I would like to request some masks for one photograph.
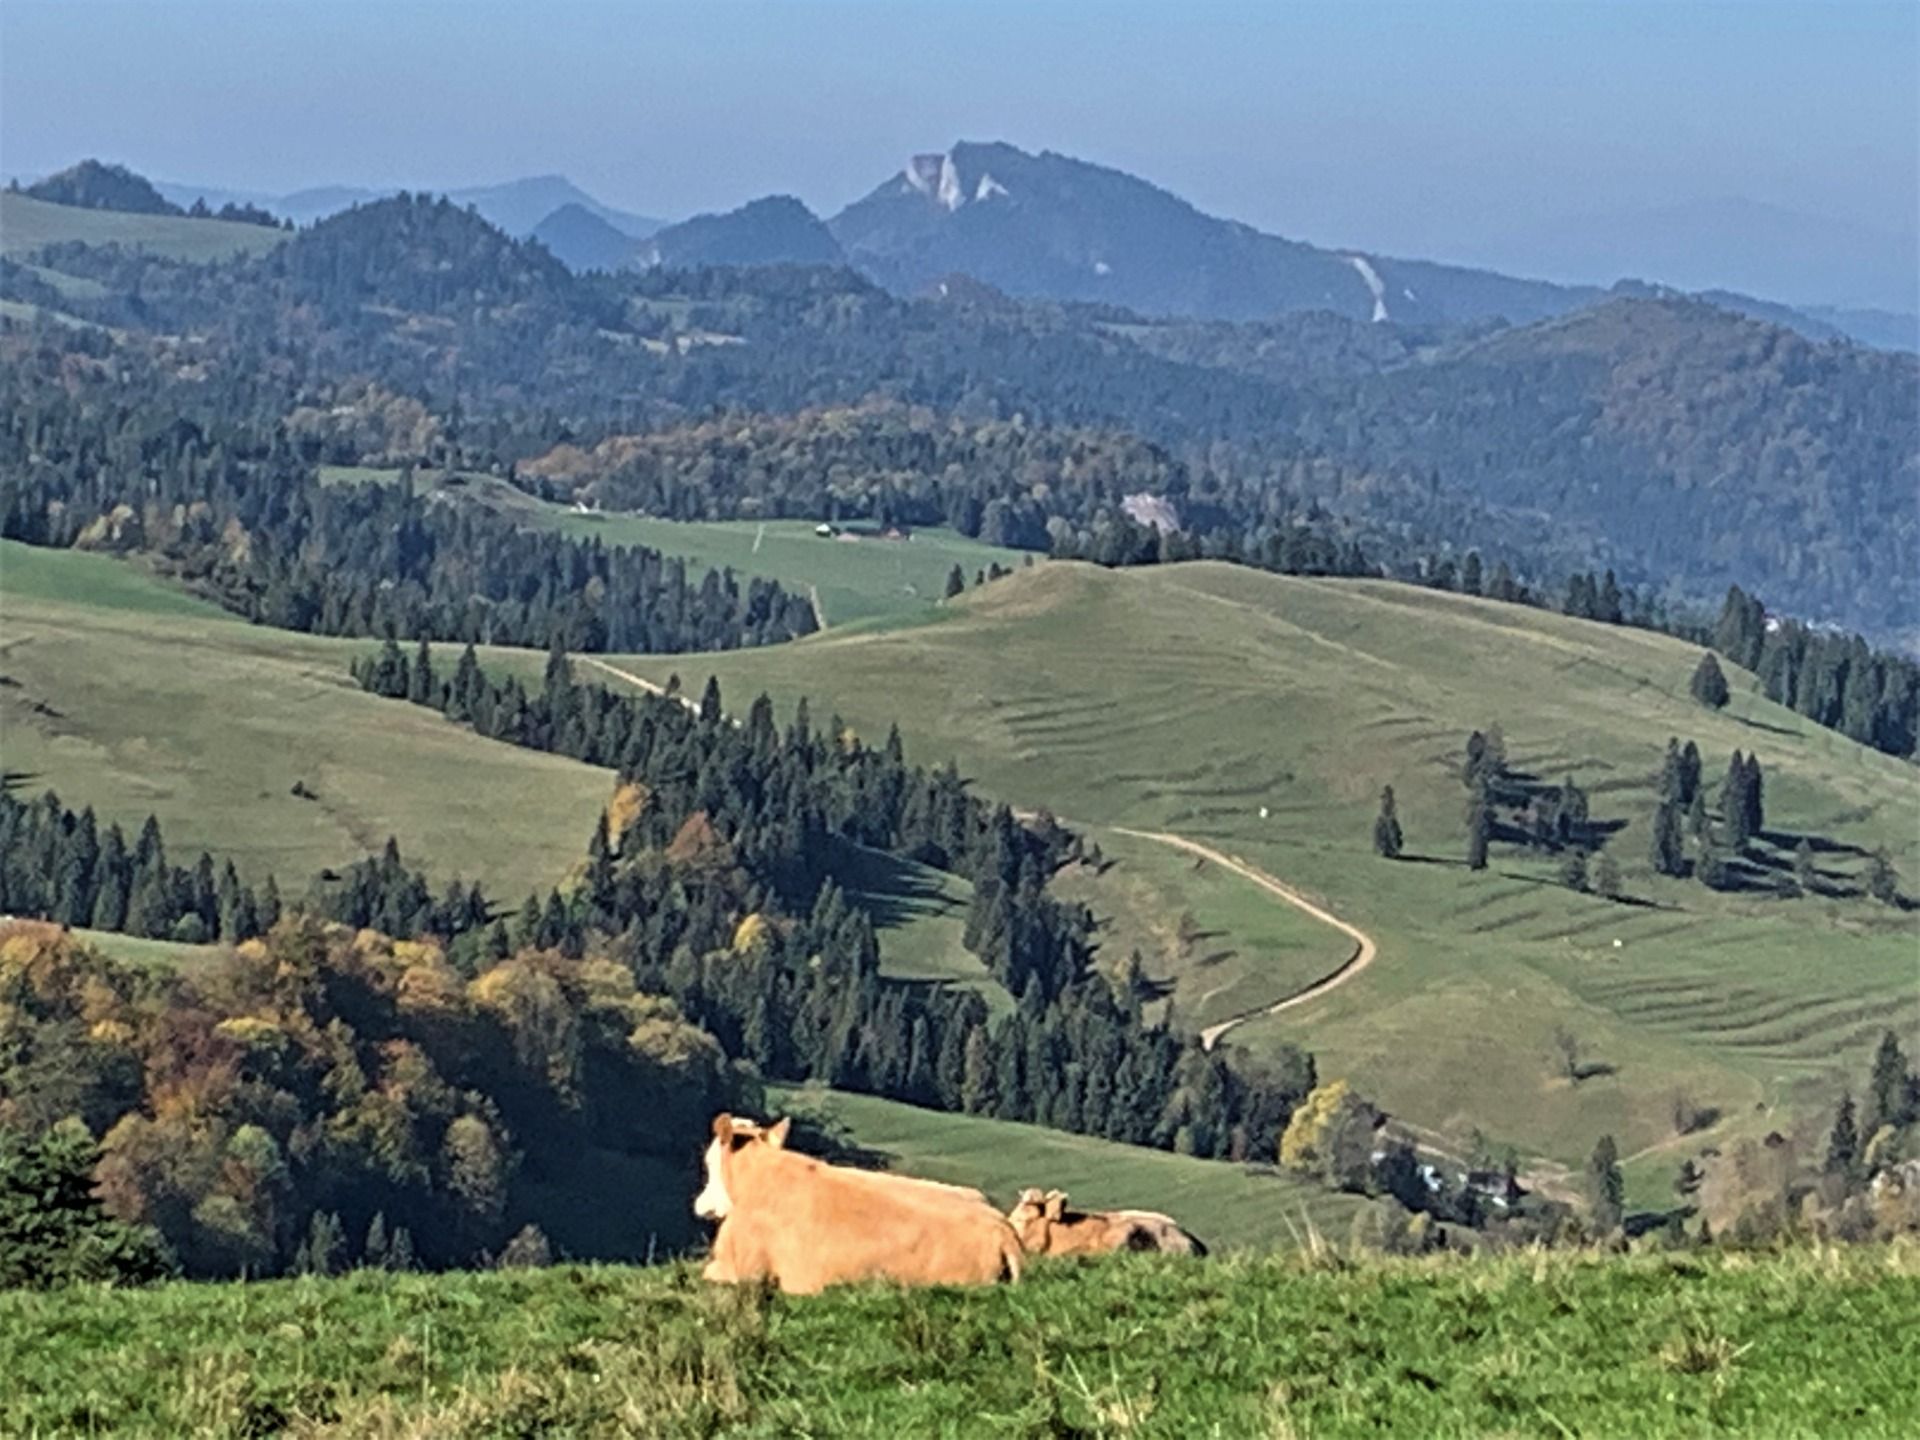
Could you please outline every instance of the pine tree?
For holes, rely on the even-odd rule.
[[[1618,866],[1611,855],[1603,851],[1597,857],[1592,876],[1594,889],[1600,894],[1611,899],[1618,899],[1623,897],[1622,878]]]
[[[371,1221],[362,1248],[360,1263],[363,1268],[378,1269],[387,1268],[390,1260],[390,1244],[384,1212],[376,1212]]]
[[[717,676],[710,675],[703,690],[698,712],[702,722],[711,725],[719,723],[723,715],[721,691]]]
[[[1747,827],[1751,812],[1747,796],[1749,780],[1744,756],[1737,748],[1731,756],[1727,773],[1722,785],[1720,797],[1720,812],[1723,830],[1728,846],[1736,852],[1743,848],[1752,837]]]
[[[1624,1183],[1619,1164],[1617,1146],[1613,1137],[1609,1134],[1600,1138],[1589,1158],[1586,1169],[1586,1195],[1595,1233],[1603,1236],[1611,1234],[1619,1228],[1624,1217]]]
[[[961,1103],[965,1112],[971,1115],[990,1115],[997,1112],[997,1095],[994,1085],[994,1067],[987,1029],[984,1024],[975,1024],[969,1029],[965,1043]]]
[[[1481,592],[1483,566],[1481,557],[1477,550],[1468,552],[1462,566],[1460,587],[1463,594],[1478,596]]]
[[[1380,799],[1380,811],[1373,828],[1373,842],[1376,853],[1385,858],[1399,858],[1403,849],[1403,834],[1397,817],[1395,797],[1392,786],[1383,787]]]
[[[1696,743],[1690,739],[1685,744],[1681,753],[1681,772],[1682,792],[1679,798],[1682,804],[1691,804],[1699,792],[1702,772],[1702,758]]]
[[[1664,802],[1656,808],[1653,820],[1650,845],[1650,860],[1656,872],[1669,877],[1684,875],[1686,867],[1680,821],[1676,805],[1671,802]]]
[[[1860,1140],[1854,1104],[1850,1093],[1843,1093],[1828,1140],[1826,1153],[1822,1169],[1824,1174],[1850,1178],[1854,1173],[1860,1156]]]
[[[1702,655],[1690,681],[1690,692],[1696,701],[1712,709],[1722,709],[1730,699],[1729,686],[1715,656],[1712,651],[1705,651]]]
[[[1865,1132],[1871,1136],[1884,1126],[1903,1123],[1905,1116],[1907,1061],[1895,1031],[1885,1031],[1875,1053],[1868,1089]]]
[[[1491,806],[1486,785],[1483,781],[1476,784],[1469,801],[1467,820],[1468,834],[1467,863],[1469,868],[1476,871],[1485,869],[1488,862],[1488,850],[1493,822]]]
[[[945,583],[944,598],[950,599],[960,594],[964,591],[966,584],[963,569],[956,563],[951,567]]]

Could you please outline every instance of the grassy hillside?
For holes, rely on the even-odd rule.
[[[154,812],[173,851],[231,856],[248,873],[274,872],[284,886],[302,887],[319,868],[355,861],[397,835],[405,854],[439,878],[479,879],[506,904],[558,879],[581,858],[594,815],[611,791],[611,775],[587,765],[485,741],[427,712],[365,696],[346,677],[347,659],[369,645],[255,628],[106,556],[40,550],[1,542],[0,710],[8,781],[27,789],[53,788],[71,806],[93,805],[102,817],[132,827]],[[289,793],[297,780],[315,793],[311,800]]]
[[[1646,837],[1664,745],[1671,734],[1699,741],[1711,796],[1733,748],[1760,754],[1774,862],[1805,832],[1830,885],[1856,884],[1871,850],[1887,846],[1909,894],[1920,886],[1920,778],[1910,766],[1864,749],[1760,698],[1743,675],[1727,710],[1709,713],[1686,695],[1697,651],[1669,638],[1392,584],[1301,580],[1208,564],[1126,572],[1054,563],[971,594],[937,627],[816,638],[775,651],[620,662],[644,675],[678,671],[692,688],[716,670],[729,697],[812,695],[815,713],[835,706],[865,735],[897,718],[917,759],[953,759],[986,791],[1084,824],[1117,861],[1108,877],[1192,906],[1199,929],[1251,957],[1234,993],[1256,1005],[1262,975],[1277,999],[1316,967],[1206,899],[1190,855],[1145,842],[1117,846],[1110,826],[1170,831],[1212,844],[1301,888],[1378,939],[1379,961],[1325,998],[1240,1027],[1231,1038],[1254,1048],[1286,1038],[1312,1047],[1326,1075],[1350,1075],[1397,1115],[1463,1142],[1472,1130],[1571,1166],[1603,1131],[1616,1134],[1640,1199],[1656,1201],[1685,1148],[1776,1125],[1831,1102],[1844,1076],[1856,1083],[1882,1027],[1920,1028],[1913,917],[1860,900],[1725,895],[1651,874]],[[1635,903],[1621,904],[1558,887],[1554,866],[1498,844],[1489,870],[1467,872],[1460,760],[1469,730],[1503,725],[1512,765],[1554,782],[1572,773],[1592,796],[1594,817],[1626,822],[1610,844]],[[1381,862],[1368,843],[1379,788],[1394,785],[1414,862]],[[1203,1013],[1212,979],[1202,969],[1169,967],[1182,1013]],[[1675,1093],[1721,1117],[1704,1138],[1674,1135]],[[1570,1084],[1556,1063],[1554,1033],[1563,1025],[1578,1038],[1589,1078]],[[1329,931],[1320,954],[1332,970],[1351,950]]]
[[[883,1099],[810,1087],[774,1087],[768,1098],[769,1111],[814,1117],[884,1161],[886,1169],[978,1187],[1006,1207],[1028,1186],[1065,1189],[1077,1203],[1090,1207],[1149,1209],[1173,1215],[1215,1249],[1287,1250],[1318,1240],[1345,1241],[1365,1200],[1301,1181],[1274,1168],[1196,1159],[1030,1125],[941,1113]]]
[[[801,593],[810,592],[829,627],[865,620],[930,617],[942,598],[950,569],[959,564],[968,580],[995,564],[1015,568],[1027,560],[1027,553],[975,541],[946,529],[917,529],[906,540],[820,537],[813,522],[796,520],[684,522],[613,513],[583,513],[566,506],[542,502],[500,480],[481,475],[459,475],[454,489],[493,507],[511,512],[524,523],[610,544],[641,545],[686,558],[697,569],[727,566],[739,574],[767,577]],[[361,483],[392,478],[396,472],[359,467],[325,467],[321,477],[328,483]],[[431,471],[416,478],[422,489],[443,485],[446,477]]]
[[[0,1294],[0,1344],[11,1382],[0,1389],[0,1429],[10,1434],[249,1435],[877,1435],[1136,1436],[1902,1435],[1920,1423],[1911,1377],[1920,1366],[1920,1331],[1909,1323],[1920,1294],[1910,1249],[1746,1257],[1518,1256],[1496,1261],[1184,1261],[1145,1256],[1037,1267],[1019,1286],[972,1292],[865,1288],[801,1300],[702,1285],[692,1267],[563,1269],[432,1276],[362,1273],[339,1279]]]
[[[264,251],[288,238],[287,232],[268,227],[221,220],[119,212],[53,204],[16,193],[0,193],[0,253],[16,257],[55,243],[74,242],[96,245],[117,244],[184,261],[201,262]]]

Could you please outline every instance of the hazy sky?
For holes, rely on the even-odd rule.
[[[969,137],[1059,150],[1143,174],[1211,210],[1294,237],[1439,258],[1497,258],[1504,239],[1564,217],[1741,197],[1904,238],[1920,225],[1920,7],[1913,4],[1530,0],[1526,3],[1128,4],[803,0],[675,5],[391,0],[249,3],[5,0],[0,7],[0,170],[31,175],[95,154],[162,178],[274,192],[330,182],[449,187],[556,170],[623,208],[673,217],[783,190],[828,213],[879,183],[910,154]]]

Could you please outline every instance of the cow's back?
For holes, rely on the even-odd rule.
[[[786,1291],[809,1294],[831,1285],[885,1278],[908,1284],[987,1284],[1018,1277],[1020,1245],[1000,1213],[954,1188],[846,1170],[798,1157],[787,1157],[792,1161],[739,1197],[727,1224],[743,1221],[734,1249],[764,1257],[764,1270]]]

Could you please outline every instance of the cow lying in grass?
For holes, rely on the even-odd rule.
[[[1121,1251],[1146,1251],[1203,1256],[1208,1252],[1206,1246],[1165,1214],[1141,1211],[1082,1212],[1068,1209],[1065,1191],[1024,1190],[1007,1218],[1026,1252],[1050,1256],[1103,1254]]]
[[[1023,1249],[1008,1223],[977,1191],[911,1178],[840,1167],[787,1150],[788,1119],[767,1128],[724,1114],[716,1117],[706,1157],[706,1184],[694,1203],[695,1214],[720,1222],[704,1277],[719,1284],[769,1280],[788,1293],[811,1294],[831,1285],[886,1278],[909,1285],[986,1284],[1019,1278]]]

